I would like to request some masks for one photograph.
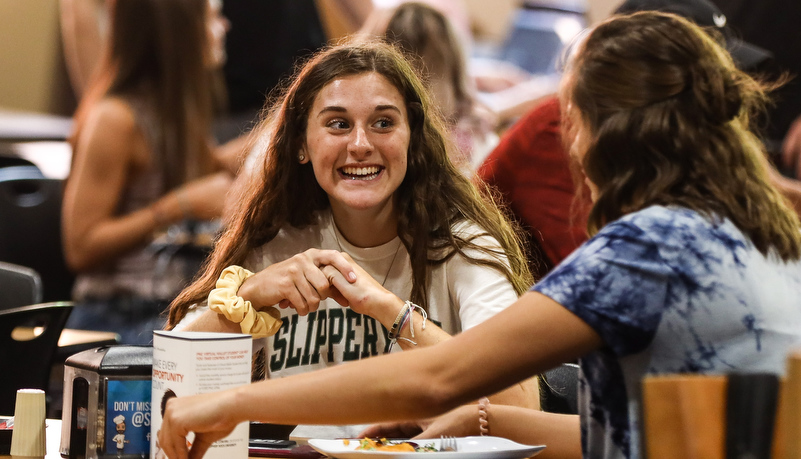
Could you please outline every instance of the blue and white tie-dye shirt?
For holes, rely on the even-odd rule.
[[[606,346],[581,358],[580,405],[582,444],[585,458],[642,458],[639,430],[640,381],[645,374],[686,372],[695,373],[723,373],[735,371],[784,373],[786,351],[801,344],[801,262],[785,263],[775,256],[764,257],[729,220],[712,221],[698,213],[684,208],[653,206],[626,216],[609,224],[531,289],[546,295],[577,315],[599,334]]]

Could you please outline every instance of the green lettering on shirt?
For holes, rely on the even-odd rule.
[[[361,356],[363,358],[378,355],[377,344],[378,340],[377,321],[373,318],[369,316],[363,316],[365,321],[364,326],[364,336],[363,343],[364,347]]]
[[[311,341],[313,334],[313,329],[315,322],[317,312],[311,312],[306,316],[307,322],[306,339],[305,343],[303,356],[301,362],[302,365],[308,365],[310,360],[310,349]]]
[[[327,352],[328,362],[335,362],[333,350],[334,346],[342,341],[344,326],[344,314],[342,309],[331,309],[328,313],[329,317],[328,330],[329,330],[328,337],[328,354]]]
[[[282,325],[274,336],[273,339],[273,349],[270,358],[270,369],[272,372],[282,370],[286,357],[286,347],[287,343],[285,338],[282,336],[286,333],[289,326],[289,322],[287,318],[283,316],[282,321]]]
[[[299,366],[300,362],[301,352],[300,348],[295,349],[295,339],[297,331],[298,315],[296,314],[291,316],[291,327],[289,344],[288,349],[288,356],[286,360],[285,368],[291,368]]]
[[[311,364],[317,364],[320,360],[320,348],[326,344],[327,332],[327,316],[328,310],[320,310],[317,315],[317,323],[315,340],[314,351],[311,358]]]
[[[351,309],[346,309],[346,319],[345,348],[343,354],[343,361],[359,360],[359,354],[360,346],[353,343],[355,339],[355,327],[361,326],[361,321],[362,315],[355,312]]]

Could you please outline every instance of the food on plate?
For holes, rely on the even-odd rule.
[[[422,446],[410,441],[394,441],[383,438],[372,439],[368,438],[360,440],[359,445],[355,450],[381,451],[400,452],[433,452],[437,450],[432,443]],[[346,446],[349,444],[349,440],[344,440]]]

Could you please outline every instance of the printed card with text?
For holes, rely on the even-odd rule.
[[[171,331],[162,331],[158,330],[154,332],[153,349],[151,447],[150,459],[164,459],[165,457],[158,442],[158,434],[161,424],[164,407],[170,398],[206,393],[232,388],[251,383],[252,336],[243,334]],[[208,459],[245,459],[248,454],[249,423],[245,422],[236,427],[229,436],[214,443],[204,457]],[[186,439],[189,444],[193,439],[191,435]]]

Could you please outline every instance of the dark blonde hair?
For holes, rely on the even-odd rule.
[[[97,102],[104,97],[113,96],[138,100],[160,133],[155,139],[158,144],[153,146],[154,167],[163,172],[163,184],[166,191],[207,173],[214,167],[208,143],[213,103],[211,73],[205,64],[208,45],[206,22],[209,7],[208,0],[115,0],[110,3],[110,23],[109,36],[97,71],[75,114],[75,130],[70,142],[75,148],[89,113]]]
[[[622,215],[653,205],[678,205],[698,211],[712,218],[728,217],[766,256],[772,249],[784,260],[798,259],[801,254],[801,237],[799,221],[780,194],[769,182],[764,149],[759,139],[750,129],[750,118],[765,107],[767,87],[738,69],[717,38],[684,18],[672,14],[649,11],[611,18],[595,27],[578,47],[569,65],[562,91],[563,109],[573,138],[578,124],[587,128],[591,139],[582,164],[587,177],[598,187],[597,198],[588,219],[591,234]]]
[[[259,129],[270,138],[262,169],[246,190],[243,198],[218,242],[201,276],[172,302],[168,327],[174,327],[190,306],[204,301],[224,268],[233,264],[241,264],[254,249],[273,239],[284,226],[303,227],[313,223],[316,212],[330,207],[328,196],[315,179],[311,165],[298,163],[297,155],[305,141],[309,112],[318,93],[329,83],[339,78],[372,72],[382,75],[396,88],[405,101],[410,128],[407,174],[394,195],[398,216],[398,233],[410,255],[413,277],[412,300],[426,308],[429,270],[469,248],[491,255],[486,259],[468,259],[473,263],[490,266],[504,273],[520,294],[528,288],[532,280],[516,234],[508,221],[492,202],[484,200],[478,189],[448,160],[449,143],[443,121],[431,107],[429,97],[412,67],[398,50],[384,43],[365,42],[339,45],[318,53],[300,68],[266,116]],[[474,222],[500,243],[503,253],[476,245],[473,237],[465,239],[451,233],[453,225],[462,221]],[[507,257],[510,269],[500,258]]]

